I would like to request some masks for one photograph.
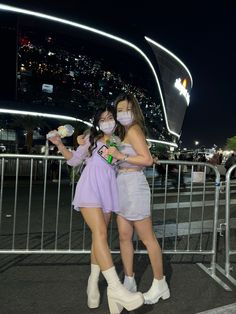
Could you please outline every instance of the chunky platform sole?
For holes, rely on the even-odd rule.
[[[111,314],[120,314],[124,307],[127,311],[131,311],[140,307],[143,305],[144,301],[143,295],[140,292],[140,298],[138,298],[135,300],[131,302],[125,302],[120,300],[120,299],[114,297],[110,297],[108,294],[108,302],[110,313]]]
[[[170,299],[170,293],[169,289],[163,292],[163,293],[158,295],[154,298],[151,300],[145,300],[145,297],[144,300],[144,304],[154,304],[158,302],[160,298],[164,300],[168,299],[169,297]]]

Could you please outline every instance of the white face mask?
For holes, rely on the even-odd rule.
[[[127,111],[123,112],[118,112],[117,115],[117,119],[123,126],[127,126],[131,124],[133,121],[133,115],[131,111]]]
[[[109,120],[111,121],[101,122],[99,125],[101,131],[105,134],[112,134],[115,128],[116,122],[115,124],[115,120]]]

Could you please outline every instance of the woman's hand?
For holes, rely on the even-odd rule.
[[[158,164],[160,164],[160,162],[157,156],[154,156],[153,159],[153,163]]]
[[[52,130],[54,131],[50,131],[48,134],[50,135],[55,133],[55,135],[51,137],[48,138],[48,140],[52,143],[57,146],[61,144],[62,143],[61,139],[62,138],[58,135],[57,130]]]
[[[86,144],[85,137],[83,134],[78,136],[77,137],[77,143],[80,145],[85,145]]]
[[[114,158],[118,160],[122,160],[124,157],[124,155],[118,151],[116,147],[112,146],[108,148],[108,155],[112,155]]]

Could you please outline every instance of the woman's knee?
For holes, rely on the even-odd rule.
[[[98,240],[103,241],[105,240],[106,242],[107,238],[107,229],[105,228],[98,228],[94,230],[93,229],[92,234],[93,240]]]
[[[120,242],[131,242],[132,240],[132,238],[133,234],[129,232],[123,231],[124,232],[119,232],[119,238]]]
[[[141,238],[141,240],[146,247],[152,247],[157,245],[157,240],[154,234],[149,237],[145,238]]]

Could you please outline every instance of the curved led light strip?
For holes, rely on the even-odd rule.
[[[92,125],[91,123],[84,120],[79,119],[68,116],[62,115],[51,114],[35,112],[27,111],[16,110],[6,109],[0,108],[0,113],[16,114],[21,115],[26,115],[40,117],[50,118],[55,119],[59,119],[72,121],[79,122],[83,123],[89,126],[93,126]]]
[[[147,139],[147,141],[153,143],[157,143],[166,145],[174,147],[176,147],[177,149],[178,145],[176,143],[163,141],[159,140]]]
[[[166,52],[177,61],[184,67],[188,74],[190,78],[191,82],[191,89],[193,85],[193,80],[190,72],[186,65],[174,54],[170,51],[155,41],[146,36],[145,35],[145,39],[149,42],[165,51]]]
[[[27,115],[32,116],[49,118],[66,120],[70,121],[79,122],[83,123],[91,127],[92,125],[90,122],[72,117],[63,115],[51,114],[35,112],[27,111],[16,110],[0,108],[0,113],[12,114],[23,115]],[[147,141],[155,143],[159,143],[171,146],[177,147],[179,146],[175,143],[162,141],[159,140],[147,139]]]

